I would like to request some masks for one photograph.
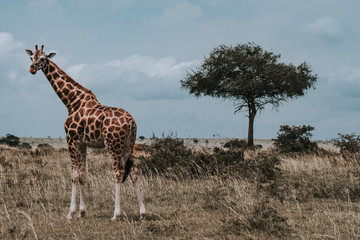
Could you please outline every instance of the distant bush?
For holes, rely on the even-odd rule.
[[[155,141],[151,145],[144,149],[147,155],[140,157],[139,167],[147,174],[157,174],[170,177],[175,177],[184,176],[193,177],[210,176],[208,175],[223,177],[238,176],[263,183],[273,181],[280,172],[278,165],[280,162],[276,156],[271,154],[258,154],[256,157],[245,160],[243,149],[231,148],[227,150],[219,148],[214,148],[213,151],[206,150],[200,151],[193,151],[184,145],[183,140],[167,137]]]
[[[33,154],[35,154],[35,156],[46,156],[51,154],[54,153],[55,149],[54,147],[47,143],[41,143],[43,144],[38,144],[37,148]]]
[[[33,147],[29,144],[30,143],[24,142],[20,144],[20,147],[23,148],[27,149],[31,149]]]
[[[159,139],[153,138],[153,141],[149,147],[145,149],[149,156],[140,158],[144,159],[140,165],[145,168],[152,173],[159,173],[167,175],[167,173],[171,172],[175,172],[183,167],[187,167],[191,159],[192,155],[191,150],[185,147],[182,140],[169,137]]]
[[[238,139],[232,139],[228,141],[222,146],[225,148],[233,149],[234,148],[245,149],[247,146],[247,142],[246,140]]]
[[[340,148],[340,152],[343,153],[355,153],[359,152],[360,148],[360,137],[359,135],[355,135],[355,133],[349,134],[342,134],[338,133],[339,137],[340,138],[332,139],[333,143],[335,146]]]
[[[11,134],[6,134],[6,137],[0,139],[0,144],[6,144],[6,145],[14,147],[19,146],[20,142],[20,139],[17,137]]]
[[[46,143],[41,143],[40,145],[39,143],[37,147],[40,148],[53,148],[50,144]]]
[[[292,152],[312,152],[318,148],[316,143],[309,140],[312,136],[311,130],[312,132],[315,128],[309,125],[308,126],[302,125],[304,126],[294,126],[282,125],[279,130],[278,135],[276,139],[274,139],[274,144],[277,149],[281,152],[287,153]]]
[[[234,149],[240,149],[245,150],[247,147],[247,141],[242,139],[233,139],[229,140],[225,143],[224,143],[223,147],[225,148]],[[255,149],[261,149],[262,147],[262,145],[254,145]]]

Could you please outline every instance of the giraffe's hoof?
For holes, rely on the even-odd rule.
[[[140,214],[140,218],[141,222],[143,219],[144,221],[147,214],[146,212]]]
[[[111,218],[111,221],[114,222],[119,221],[120,218],[115,216]]]
[[[86,214],[86,211],[80,211],[78,217],[79,218],[85,218]]]
[[[74,218],[73,217],[74,212],[69,212],[69,213],[66,218],[70,220]]]

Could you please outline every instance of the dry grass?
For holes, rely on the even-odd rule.
[[[66,216],[70,203],[71,186],[70,171],[70,160],[67,151],[53,149],[33,154],[28,150],[0,146],[0,239],[360,239],[360,209],[359,205],[360,195],[360,168],[356,157],[344,159],[339,153],[297,156],[280,156],[282,173],[276,184],[280,197],[275,197],[266,190],[266,184],[259,189],[259,182],[235,176],[228,178],[206,175],[190,179],[177,177],[175,172],[173,179],[155,175],[141,178],[141,185],[145,204],[149,213],[145,221],[140,221],[138,217],[138,208],[131,184],[127,182],[123,185],[121,202],[123,211],[121,220],[117,222],[110,221],[113,211],[114,197],[113,177],[109,157],[100,151],[89,151],[88,159],[87,209],[89,214],[83,219],[67,220]]]

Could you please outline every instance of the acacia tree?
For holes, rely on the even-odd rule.
[[[253,132],[255,116],[258,112],[265,108],[265,105],[271,104],[276,110],[282,102],[304,95],[306,90],[313,87],[317,79],[317,75],[312,73],[310,66],[305,62],[297,66],[278,62],[280,55],[262,49],[262,47],[253,43],[239,44],[234,47],[222,45],[213,49],[209,57],[205,57],[204,61],[200,67],[187,73],[185,79],[181,80],[181,87],[197,97],[204,95],[220,98],[234,100],[235,112],[246,111],[249,119],[248,136],[248,147],[254,147],[254,141]]]

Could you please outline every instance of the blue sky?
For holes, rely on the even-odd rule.
[[[1,0],[0,7],[0,136],[10,133],[18,136],[31,137],[65,137],[63,124],[67,116],[67,110],[55,93],[41,71],[32,76],[28,71],[31,63],[24,49],[34,49],[34,45],[45,45],[45,51],[58,53],[52,60],[77,81],[94,92],[102,104],[126,108],[135,118],[138,125],[138,136],[150,137],[153,132],[158,136],[174,131],[180,137],[211,137],[215,134],[225,137],[245,138],[248,124],[245,112],[234,115],[234,107],[231,101],[204,97],[197,99],[181,89],[179,81],[185,77],[186,72],[197,67],[213,48],[221,44],[230,45],[252,42],[260,45],[265,49],[281,55],[281,62],[299,64],[305,60],[319,77],[315,90],[309,90],[304,97],[286,102],[276,111],[269,106],[255,118],[255,138],[275,138],[281,124],[315,126],[314,139],[324,140],[337,137],[337,133],[360,133],[360,59],[359,55],[360,31],[359,2],[354,0],[340,1],[318,0],[314,1],[262,0],[191,0],[185,1],[169,0],[79,0],[75,1],[59,0],[39,0],[25,1]]]

